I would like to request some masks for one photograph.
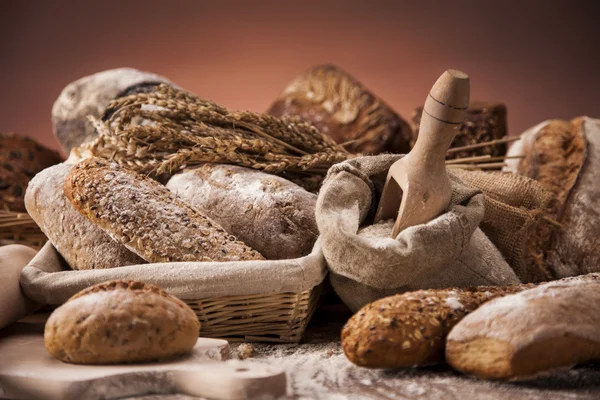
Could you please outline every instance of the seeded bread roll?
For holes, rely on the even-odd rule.
[[[443,362],[446,336],[454,325],[458,323],[463,317],[484,303],[494,298],[517,292],[534,286],[532,285],[514,285],[512,286],[483,286],[460,289],[442,289],[422,290],[384,298],[369,304],[361,309],[347,322],[342,331],[342,347],[348,359],[357,365],[370,368],[402,368]]]
[[[11,211],[25,211],[24,199],[26,187],[28,183],[37,173],[50,166],[60,162],[61,158],[58,153],[43,146],[31,139],[26,137],[22,137],[11,134],[0,134],[0,209]]]
[[[221,225],[224,229],[264,255],[268,259],[293,259],[309,254],[318,235],[315,217],[316,195],[308,192],[301,187],[283,178],[262,172],[232,165],[206,164],[198,168],[173,176],[167,184],[167,188],[188,202],[193,207]]]
[[[410,126],[384,102],[375,96],[357,80],[336,66],[330,65],[320,65],[312,68],[292,81],[284,90],[268,111],[268,113],[277,117],[297,117],[314,125],[324,134],[329,136],[339,143],[347,143],[345,148],[351,152],[370,154],[378,154],[383,152],[406,153],[410,150],[411,130]]]
[[[235,261],[264,259],[260,254],[235,238],[213,221],[184,202],[160,183],[110,162],[96,158],[91,158],[78,163],[67,176],[64,188],[66,196],[77,210],[116,240],[149,262],[202,261]]]
[[[52,120],[54,134],[66,154],[76,147],[95,138],[97,133],[87,118],[89,114],[100,118],[110,101],[119,96],[128,92],[131,88],[164,83],[172,84],[164,77],[130,68],[117,68],[96,73],[79,79],[67,85],[60,94],[52,107]]]
[[[580,363],[600,359],[600,307],[600,274],[591,274],[548,283],[535,288],[489,302],[465,318],[453,328],[448,337],[446,349],[446,359],[452,367],[462,372],[486,379],[518,380],[527,379]]]
[[[110,281],[93,286],[78,293],[52,313],[45,326],[44,340],[47,351],[54,357],[65,362],[80,364],[98,364],[138,362],[158,360],[185,354],[193,348],[199,335],[200,324],[194,312],[182,301],[169,295],[156,286],[134,281]]]
[[[26,192],[25,201],[27,211],[72,269],[78,270],[93,269],[100,269],[145,263],[144,260],[110,237],[76,210],[67,199],[63,189],[66,176],[74,166],[65,164],[57,164],[41,172],[30,182]]]

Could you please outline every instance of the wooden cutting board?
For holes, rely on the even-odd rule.
[[[91,400],[129,397],[148,394],[171,394],[176,393],[216,399],[244,399],[254,397],[276,397],[286,394],[286,376],[283,369],[262,364],[237,361],[222,362],[229,357],[229,346],[227,341],[215,339],[200,338],[190,355],[167,362],[142,364],[90,366],[69,364],[54,359],[46,351],[43,342],[43,331],[31,324],[18,323],[0,332],[0,397],[23,399],[86,399]]]

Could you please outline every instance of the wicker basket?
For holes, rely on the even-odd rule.
[[[21,244],[29,246],[36,249],[40,249],[47,240],[46,236],[42,233],[38,226],[28,214],[24,212],[16,212],[0,210],[0,245],[13,244]]]

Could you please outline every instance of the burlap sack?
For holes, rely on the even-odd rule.
[[[288,292],[297,293],[309,290],[322,282],[327,271],[318,240],[311,253],[303,258],[287,260],[228,262],[182,262],[133,265],[116,268],[89,270],[71,270],[49,241],[36,256],[21,272],[20,283],[27,297],[43,304],[61,304],[77,292],[92,285],[109,280],[118,279],[132,279],[158,285],[171,294],[183,300],[194,300],[206,298],[239,295],[239,296]]]
[[[498,250],[478,227],[484,216],[484,196],[477,190],[468,187],[452,174],[453,190],[451,204],[446,212],[429,223],[405,229],[395,238],[378,239],[362,237],[357,234],[361,226],[370,225],[389,167],[402,155],[381,155],[353,159],[333,166],[329,171],[317,201],[316,216],[323,252],[329,268],[333,287],[342,299],[351,309],[356,310],[368,303],[391,294],[427,288],[461,287],[479,285],[497,285],[519,283],[519,280]]]
[[[457,169],[452,172],[469,186],[481,190],[485,196],[485,214],[480,226],[483,231],[501,252],[520,280],[525,283],[551,280],[553,278],[543,257],[545,245],[549,240],[553,229],[552,225],[545,218],[552,195],[538,182],[523,176],[504,172],[489,172],[461,170]]]

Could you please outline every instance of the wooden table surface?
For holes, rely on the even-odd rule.
[[[304,341],[300,344],[253,344],[254,354],[250,361],[274,363],[284,367],[288,374],[288,396],[283,399],[382,399],[423,400],[436,399],[475,400],[509,400],[600,399],[600,364],[590,364],[525,383],[510,383],[488,382],[464,376],[443,365],[433,367],[402,370],[370,370],[354,366],[345,357],[340,347],[339,333],[343,324],[351,314],[340,305],[332,305],[320,308],[311,322]],[[179,395],[136,397],[141,400],[189,400],[193,397]],[[238,344],[231,343],[231,358],[238,358]],[[44,323],[38,319],[28,322],[39,324]]]

